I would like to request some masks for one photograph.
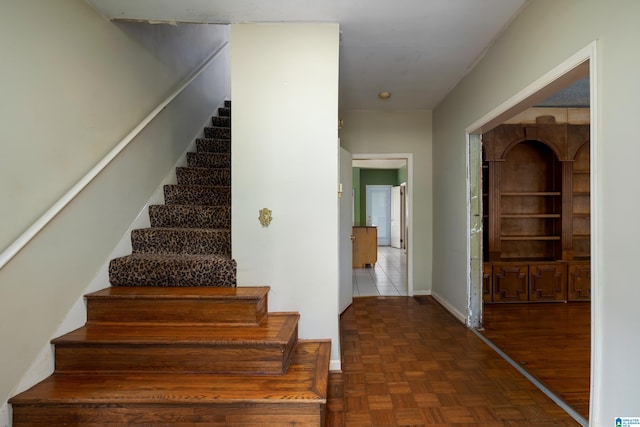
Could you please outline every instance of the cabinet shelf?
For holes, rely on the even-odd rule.
[[[499,240],[506,241],[556,241],[560,240],[561,236],[501,236]]]
[[[519,196],[561,196],[561,192],[503,192],[502,191],[501,196],[512,196],[510,197]]]

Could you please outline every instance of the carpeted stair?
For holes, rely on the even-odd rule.
[[[196,152],[187,153],[187,166],[176,168],[177,184],[164,186],[165,205],[154,205],[149,208],[151,228],[133,230],[131,237],[133,254],[111,260],[109,267],[110,283],[115,286],[203,286],[232,287],[236,285],[236,263],[231,257],[230,211],[231,199],[231,131],[230,102],[226,101],[225,107],[218,108],[219,116],[212,119],[212,126],[204,127],[205,138],[196,141]]]

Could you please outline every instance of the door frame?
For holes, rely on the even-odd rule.
[[[352,156],[350,152],[342,147],[339,147],[339,176],[338,211],[339,233],[338,238],[339,244],[338,248],[339,276],[338,309],[340,315],[352,304],[353,298],[352,265],[353,235],[354,213],[352,179]]]
[[[406,246],[407,268],[407,288],[408,296],[414,296],[414,282],[413,267],[414,263],[413,250],[414,233],[413,220],[413,191],[414,187],[413,176],[413,153],[352,153],[352,160],[369,160],[373,159],[380,160],[405,160],[407,167],[406,192],[407,204],[407,225],[408,231],[405,244]]]
[[[402,230],[403,226],[402,215],[403,211],[402,207],[403,199],[402,195],[403,191],[402,186],[398,185],[396,186],[392,186],[391,191],[391,222],[390,229],[391,239],[390,246],[395,248],[402,249],[404,239]],[[394,246],[394,229],[397,229],[397,238],[399,242],[398,246]],[[393,200],[396,199],[393,193],[397,193],[397,200]]]
[[[596,62],[597,42],[593,41],[588,45],[506,101],[466,128],[466,165],[467,177],[466,181],[467,207],[467,290],[468,302],[466,324],[472,328],[482,328],[482,257],[474,257],[482,248],[482,230],[474,230],[474,206],[477,202],[481,188],[473,187],[472,174],[480,175],[480,162],[476,161],[481,155],[481,134],[489,130],[528,108],[545,99],[582,75],[590,75],[590,154],[591,180],[590,184],[591,236],[591,352],[590,379],[590,419],[593,419],[595,381],[598,381],[593,369],[600,363],[598,350],[602,344],[602,337],[598,334],[600,297],[602,290],[599,284],[602,283],[599,265],[601,233],[598,224],[600,217],[600,192],[593,178],[598,175],[598,162],[600,151],[598,136],[598,119],[599,115],[597,99],[597,66]]]

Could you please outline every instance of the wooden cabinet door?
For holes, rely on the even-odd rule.
[[[493,298],[493,302],[515,302],[528,300],[528,265],[524,264],[502,264],[494,263],[493,268],[493,278],[492,282],[493,288],[492,294]]]
[[[492,302],[492,265],[489,263],[483,263],[483,273],[482,280],[483,290],[482,288],[483,296],[483,302]]]
[[[551,263],[547,264],[531,264],[529,267],[529,301],[563,301],[567,299],[566,278],[566,265],[563,263]]]
[[[591,281],[590,262],[573,262],[569,264],[568,271],[568,300],[573,301],[589,301],[591,298]]]

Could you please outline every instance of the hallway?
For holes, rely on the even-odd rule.
[[[342,373],[332,373],[329,383],[329,396],[326,427],[411,426],[510,426],[517,427],[579,426],[573,419],[430,297],[371,297],[367,298],[355,298],[353,304],[341,315]]]
[[[408,296],[407,284],[406,253],[401,249],[394,248],[390,246],[378,246],[377,253],[377,262],[373,268],[353,268],[353,297],[368,296]]]

